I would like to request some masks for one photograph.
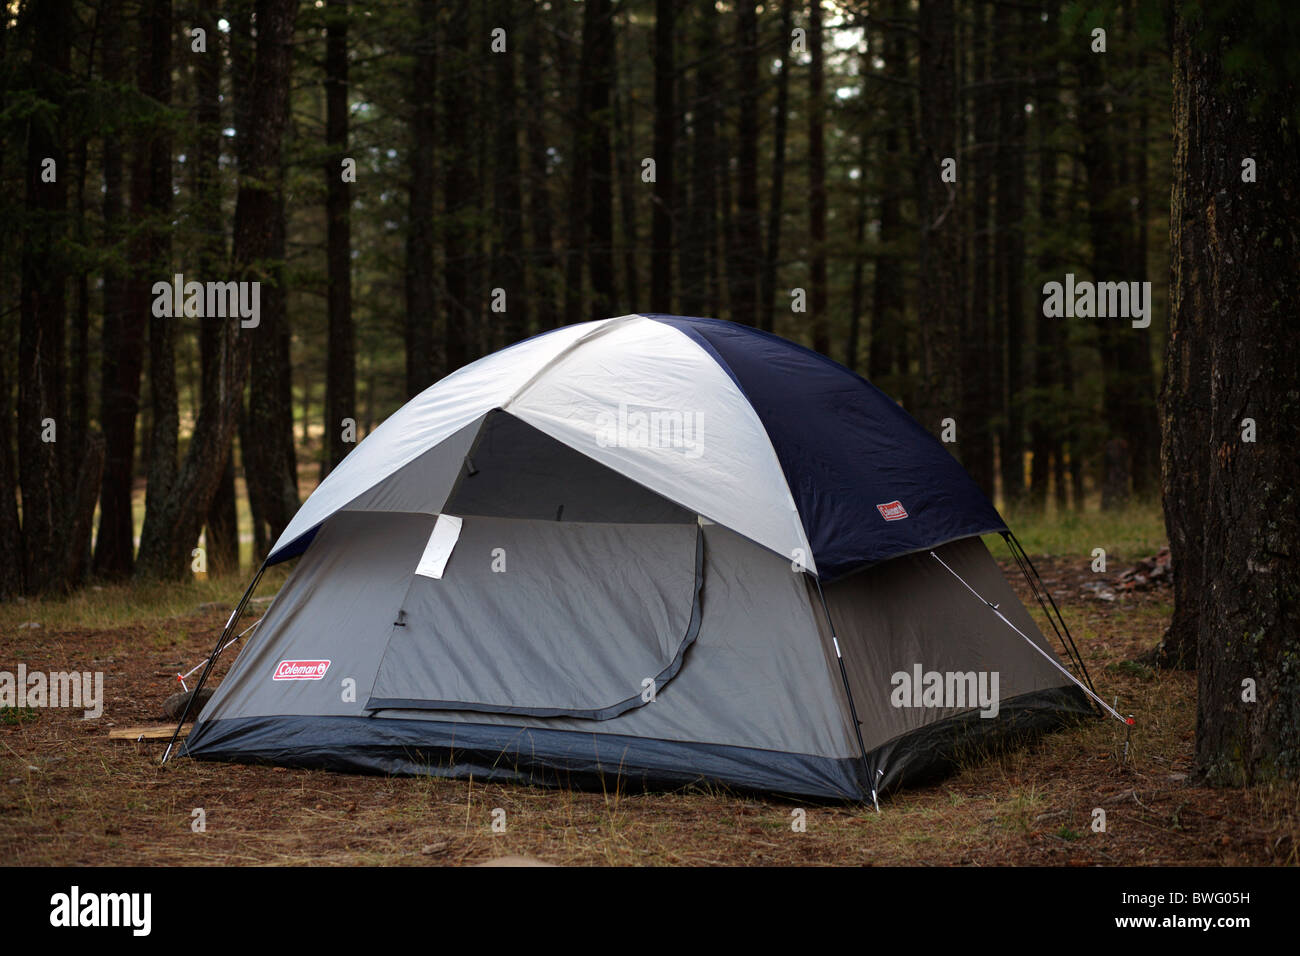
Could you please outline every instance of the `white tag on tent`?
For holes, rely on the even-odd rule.
[[[447,514],[439,514],[415,572],[416,574],[436,579],[441,579],[447,563],[458,540],[463,522],[461,518]]]

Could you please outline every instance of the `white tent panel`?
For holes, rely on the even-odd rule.
[[[505,407],[507,411],[554,438],[661,495],[789,558],[800,552],[804,566],[815,572],[815,563],[780,463],[764,427],[743,393],[712,356],[682,332],[652,319],[635,317],[594,335],[552,362]]]
[[[280,536],[272,553],[289,544],[335,512],[484,413],[503,404],[551,361],[586,335],[625,320],[616,318],[568,326],[520,343],[457,370],[422,392],[374,429],[314,491]]]

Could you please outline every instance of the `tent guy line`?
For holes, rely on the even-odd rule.
[[[1091,698],[1116,718],[1127,725],[1134,724],[1133,717],[1125,718],[1096,694],[1074,675],[1041,648],[1001,613],[999,605],[989,601],[980,594],[932,550],[928,553],[954,576],[978,599],[992,610],[994,614],[998,617],[1048,660],[1051,664],[1072,681]]]

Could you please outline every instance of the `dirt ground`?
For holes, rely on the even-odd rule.
[[[1195,675],[1154,672],[1130,661],[1159,641],[1173,602],[1167,582],[1131,589],[1112,575],[1104,588],[1081,559],[1035,560],[1062,608],[1099,691],[1137,719],[1123,759],[1127,730],[1114,719],[1099,719],[1045,737],[1031,747],[975,764],[937,785],[893,795],[876,811],[857,805],[815,805],[701,787],[656,794],[579,792],[423,778],[387,778],[176,760],[158,765],[165,741],[110,741],[110,728],[157,722],[163,699],[179,687],[173,675],[203,659],[225,619],[226,610],[214,607],[158,625],[95,629],[9,629],[0,641],[0,670],[103,670],[105,711],[97,721],[65,709],[0,712],[0,861],[21,865],[367,864],[406,865],[471,864],[514,853],[558,864],[829,865],[931,865],[1296,864],[1300,793],[1294,788],[1206,789],[1192,780]],[[493,832],[494,810],[505,810],[505,832]],[[200,807],[207,826],[200,833],[192,825]],[[1105,813],[1105,832],[1094,831],[1098,808]],[[802,808],[807,830],[791,828]]]

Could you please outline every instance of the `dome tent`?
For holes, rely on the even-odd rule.
[[[1089,710],[1087,687],[1063,667],[978,536],[1009,532],[997,512],[944,447],[881,391],[825,357],[753,328],[711,319],[629,315],[555,329],[473,362],[423,391],[373,431],[317,488],[280,536],[263,567],[296,557],[300,560],[194,726],[183,751],[195,757],[351,770],[582,785],[614,777],[654,787],[706,781],[803,796],[870,800],[880,791],[945,771],[964,744],[1044,729]],[[225,629],[228,636],[256,581]]]

